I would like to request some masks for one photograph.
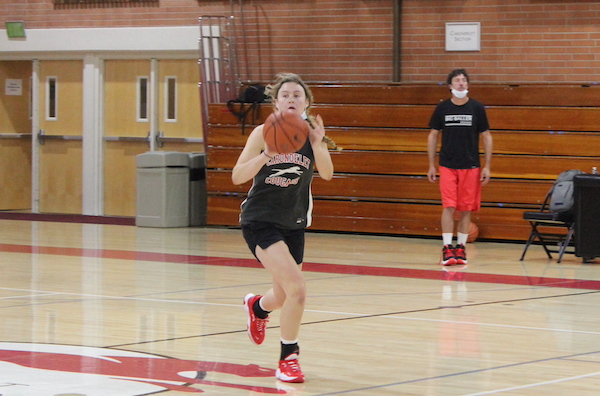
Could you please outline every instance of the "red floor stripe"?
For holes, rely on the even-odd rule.
[[[135,217],[96,216],[73,214],[50,214],[28,213],[5,211],[0,211],[0,219],[7,220],[43,221],[52,222],[86,223],[97,224],[122,225],[134,226],[136,221]]]
[[[346,265],[338,264],[314,263],[306,262],[303,269],[310,272],[393,277],[403,278],[470,282],[532,286],[600,290],[600,281],[512,275],[471,273],[464,271],[447,272],[438,267],[430,270]],[[176,254],[132,251],[39,246],[8,244],[0,244],[0,251],[16,253],[57,255],[81,257],[90,257],[127,260],[220,266],[255,268],[262,267],[255,259],[245,259],[199,256]]]

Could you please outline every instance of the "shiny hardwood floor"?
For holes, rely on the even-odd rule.
[[[477,242],[468,245],[468,268],[443,268],[437,265],[441,244],[440,240],[364,235],[308,233],[304,270],[309,292],[300,338],[301,364],[308,380],[303,384],[284,384],[274,379],[279,350],[278,313],[272,315],[264,345],[256,346],[248,341],[242,299],[249,291],[260,295],[270,287],[267,273],[251,256],[238,229],[211,228],[140,228],[133,226],[11,220],[0,220],[0,396],[77,396],[184,395],[204,393],[208,395],[250,395],[273,394],[304,395],[594,395],[600,394],[600,268],[598,260],[588,265],[572,255],[565,255],[562,263],[547,259],[540,246],[531,246],[524,261],[519,261],[524,244]]]

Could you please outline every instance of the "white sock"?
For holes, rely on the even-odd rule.
[[[460,244],[465,245],[467,242],[468,236],[470,235],[462,233],[458,232],[460,233],[457,233],[457,244]]]
[[[452,245],[453,235],[453,233],[442,233],[443,243],[445,245]]]

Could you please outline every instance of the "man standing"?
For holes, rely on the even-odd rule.
[[[439,135],[442,131],[442,142],[440,151],[439,168],[440,187],[443,209],[441,218],[443,245],[441,265],[467,265],[465,248],[471,223],[471,212],[480,210],[481,196],[481,187],[489,182],[493,142],[485,109],[482,103],[468,97],[469,78],[465,69],[458,69],[451,72],[447,78],[448,87],[452,93],[452,97],[439,103],[434,111],[429,124],[431,130],[428,137],[428,152],[429,164],[428,179],[432,182],[436,181],[436,169],[435,160]],[[453,246],[454,219],[455,211],[460,213],[457,228],[457,244]],[[479,151],[480,134],[483,141],[485,160],[485,166],[481,167]]]

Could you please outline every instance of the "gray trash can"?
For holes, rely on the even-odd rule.
[[[206,225],[207,205],[206,182],[206,160],[205,153],[189,153],[190,183],[190,197],[189,202],[190,226],[202,226]]]
[[[189,173],[189,157],[187,153],[173,152],[156,152],[144,153],[136,156],[137,178],[137,202],[136,225],[143,227],[186,227],[190,225],[189,214]]]

